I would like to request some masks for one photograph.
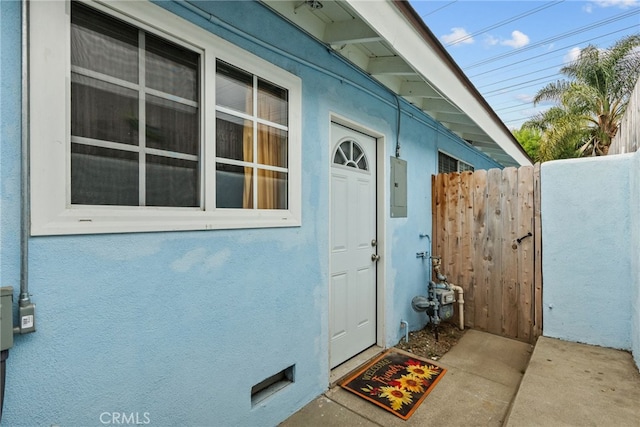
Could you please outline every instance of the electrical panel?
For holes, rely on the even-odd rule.
[[[391,209],[390,210],[392,218],[407,217],[407,161],[391,156],[390,161],[391,190],[390,188]]]
[[[8,349],[13,346],[13,287],[0,287],[0,350],[3,351]]]

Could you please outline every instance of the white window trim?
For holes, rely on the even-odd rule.
[[[301,226],[301,82],[300,78],[242,49],[147,1],[124,2],[86,1],[91,6],[131,22],[139,27],[203,52],[203,65],[201,69],[202,111],[202,208],[99,206],[70,205],[70,78],[71,74],[70,53],[70,5],[68,1],[31,2],[30,13],[30,142],[31,235],[51,235],[252,228]],[[215,209],[215,80],[216,58],[224,61],[287,89],[289,94],[289,115],[288,210],[228,209]]]

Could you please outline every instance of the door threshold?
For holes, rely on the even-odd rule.
[[[330,381],[329,388],[333,388],[341,381],[358,368],[370,361],[379,355],[384,351],[384,348],[374,345],[337,366],[330,371]]]

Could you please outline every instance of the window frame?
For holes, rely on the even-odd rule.
[[[201,207],[107,206],[70,205],[71,119],[70,2],[32,2],[30,9],[30,39],[29,54],[30,76],[29,97],[31,235],[46,235],[111,233],[251,228],[301,226],[301,79],[279,67],[243,49],[148,1],[123,2],[81,0],[81,2],[151,33],[200,53],[201,102],[200,143],[201,168],[200,175]],[[215,85],[216,63],[218,59],[288,90],[288,209],[242,209],[216,208],[215,182],[216,162],[215,152],[216,100]]]
[[[451,155],[444,151],[438,149],[438,155],[436,159],[436,167],[438,174],[443,173],[459,173],[467,171],[471,171],[471,172],[475,171],[475,167],[471,164],[467,162],[463,161],[456,157]],[[440,155],[446,156],[455,161],[456,161],[456,171],[446,172],[440,172]],[[461,164],[465,165],[469,168],[462,170],[460,169]]]

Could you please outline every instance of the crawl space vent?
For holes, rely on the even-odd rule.
[[[288,385],[294,382],[294,378],[295,364],[267,378],[252,387],[251,392],[251,405],[254,406],[268,397],[279,391]]]

